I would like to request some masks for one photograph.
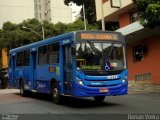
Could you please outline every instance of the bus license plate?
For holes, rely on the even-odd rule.
[[[99,92],[101,93],[106,92],[104,93],[108,93],[108,89],[100,89]]]

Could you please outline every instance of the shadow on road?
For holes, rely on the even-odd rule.
[[[86,108],[99,107],[97,108],[103,107],[118,106],[120,106],[120,104],[113,103],[109,102],[105,102],[104,100],[104,102],[100,102],[100,103],[94,101],[93,99],[89,98],[80,98],[68,97],[64,97],[66,98],[62,101],[61,105],[68,106],[68,107],[81,108]]]
[[[123,106],[120,104],[110,102],[106,102],[106,101],[98,103],[94,101],[94,99],[90,97],[91,98],[83,98],[67,97],[62,97],[62,100],[60,104],[58,105],[63,106],[65,106],[75,108],[90,108],[99,107],[97,108],[104,107],[108,107],[119,106]],[[27,97],[36,99],[37,100],[44,101],[48,101],[52,103],[52,100],[50,95],[46,94],[41,94],[35,93],[37,94],[29,93],[31,94],[27,95]],[[21,95],[18,93],[14,93],[19,96]],[[107,96],[106,99],[104,100],[107,100]]]

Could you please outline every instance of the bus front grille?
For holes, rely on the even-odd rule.
[[[86,85],[89,87],[114,87],[119,85],[121,84],[114,84],[110,85]]]

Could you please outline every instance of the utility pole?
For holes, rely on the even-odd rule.
[[[101,17],[102,21],[101,19],[102,25],[102,30],[106,31],[105,30],[105,26],[104,15],[103,3],[103,0],[100,0],[101,4]]]
[[[82,5],[83,9],[83,13],[84,23],[85,30],[87,30],[86,23],[86,22],[85,9],[84,4]]]
[[[43,38],[44,41],[45,39],[44,30],[43,23],[42,26],[42,34],[44,35],[41,35],[32,29],[28,27],[24,26],[21,27],[24,29],[29,29],[30,30],[39,36]]]
[[[45,40],[44,30],[43,23],[42,21],[42,32],[43,40]]]

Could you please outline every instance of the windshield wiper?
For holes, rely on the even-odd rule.
[[[112,42],[110,49],[108,51],[107,56],[110,57],[112,53],[114,47]]]
[[[98,55],[102,53],[94,46],[94,45],[91,41],[87,41],[87,42],[90,46],[94,53]]]

